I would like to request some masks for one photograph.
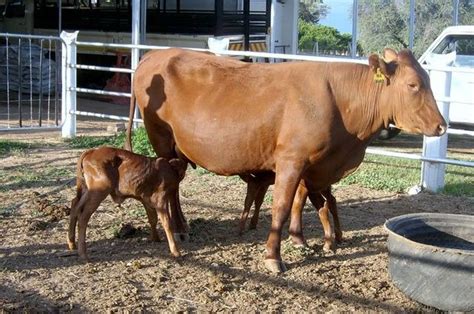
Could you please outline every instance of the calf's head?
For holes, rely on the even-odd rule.
[[[391,49],[385,49],[383,60],[376,55],[369,56],[369,64],[374,72],[384,75],[383,81],[388,86],[383,91],[382,101],[380,110],[384,119],[389,120],[384,122],[392,122],[398,127],[409,132],[423,134],[429,136],[439,136],[445,134],[447,126],[444,119],[439,111],[430,86],[429,76],[414,57],[410,50],[402,50],[398,53]]]

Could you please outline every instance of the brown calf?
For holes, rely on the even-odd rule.
[[[255,204],[254,212],[248,229],[255,229],[257,225],[260,208],[263,202],[264,197],[270,185],[274,184],[274,173],[262,173],[257,175],[251,174],[240,175],[241,179],[247,183],[247,192],[244,204],[244,209],[241,216],[239,224],[239,234],[243,234],[251,206]],[[333,245],[332,233],[328,213],[330,212],[333,217],[335,233],[335,239],[337,243],[342,242],[342,235],[335,197],[331,193],[331,186],[309,198],[318,212],[324,232],[324,242],[323,251],[329,251]],[[302,233],[301,211],[306,201],[308,195],[308,191],[304,185],[304,181],[300,183],[291,212],[292,217],[290,227],[290,235],[293,239],[294,244],[299,245],[304,245],[304,239]]]
[[[133,198],[139,200],[144,205],[151,228],[151,239],[159,240],[156,232],[157,218],[158,213],[168,240],[169,248],[173,256],[180,256],[177,246],[173,237],[168,210],[168,204],[170,197],[174,196],[178,189],[179,183],[184,177],[187,164],[178,159],[167,160],[163,158],[150,158],[123,150],[107,147],[86,150],[80,157],[77,164],[77,195],[72,201],[68,237],[68,245],[71,250],[76,249],[75,238],[75,228],[78,224],[78,252],[80,257],[87,260],[85,238],[87,224],[91,216],[106,197],[110,195],[115,203],[120,204],[127,198]]]

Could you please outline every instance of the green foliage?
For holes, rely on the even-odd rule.
[[[93,148],[101,146],[110,146],[119,148],[123,148],[125,141],[125,133],[119,133],[121,134],[110,136],[102,136],[98,137],[90,136],[79,136],[65,141],[73,148],[81,148],[86,149]],[[133,151],[136,153],[148,156],[156,156],[156,155],[149,141],[145,128],[142,127],[135,130],[132,135],[132,141]]]
[[[319,50],[322,51],[344,51],[348,50],[348,46],[351,41],[351,34],[342,34],[336,29],[332,27],[321,25],[317,25],[307,22],[303,20],[299,20],[299,25],[298,23],[299,31],[299,49],[303,51],[304,50],[312,50],[315,42],[318,42]]]
[[[417,161],[382,156],[366,155],[364,161],[356,172],[342,180],[340,184],[345,185],[358,184],[367,188],[403,193],[413,186],[419,184],[421,168],[421,163]],[[465,196],[474,197],[474,169],[465,167],[454,166],[448,165],[446,169],[445,189],[441,192],[450,195]]]
[[[79,136],[66,140],[66,144],[67,142],[71,148],[75,148],[88,149],[103,146],[123,147],[125,136],[123,133],[118,135],[108,136]]]
[[[326,4],[324,4],[322,0],[299,0],[299,19],[300,19],[306,22],[313,23],[317,24],[321,18],[323,18],[327,15],[329,8]]]
[[[31,148],[34,146],[30,143],[26,143],[14,141],[6,140],[0,140],[0,157],[3,157],[10,154],[15,153],[20,153],[26,150],[27,149]]]
[[[409,0],[360,0],[358,9],[359,13],[359,42],[363,50],[366,55],[376,52],[380,52],[386,47],[390,47],[398,50],[399,49],[408,47],[409,41]],[[452,24],[453,6],[453,1],[439,0],[415,1],[415,32],[413,52],[418,57],[424,52],[437,36],[441,33],[443,29]],[[469,0],[461,0],[459,4],[460,24],[474,24],[474,3]]]

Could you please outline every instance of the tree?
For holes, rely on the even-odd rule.
[[[397,49],[408,47],[409,37],[408,31],[409,17],[409,0],[359,0],[359,41],[365,54],[382,51],[384,47],[391,47]],[[426,50],[429,45],[441,32],[447,26],[452,25],[453,5],[453,1],[449,0],[420,0],[415,2],[415,31],[413,51],[415,56],[419,56]],[[459,10],[460,22],[463,24],[470,24],[474,23],[474,3],[470,0],[459,0]]]
[[[336,29],[332,27],[322,25],[318,25],[301,20],[300,19],[299,24],[299,41],[298,45],[300,50],[312,50],[316,41],[318,44],[319,50],[324,51],[340,51],[340,52],[348,50],[348,46],[351,41],[351,34],[342,34]]]
[[[324,18],[327,14],[329,9],[327,5],[321,0],[299,0],[299,19],[307,22],[317,24],[321,18]]]

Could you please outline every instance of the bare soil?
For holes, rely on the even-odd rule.
[[[26,141],[41,141],[45,146],[2,158],[0,167],[6,174],[51,169],[51,179],[38,181],[33,178],[30,184],[6,183],[0,190],[1,208],[9,208],[0,218],[0,308],[6,311],[87,312],[94,311],[185,311],[189,310],[288,311],[424,311],[425,307],[409,299],[394,286],[387,271],[386,233],[383,227],[385,220],[398,215],[417,212],[441,212],[471,214],[474,204],[473,198],[426,194],[411,196],[365,189],[357,186],[336,186],[334,190],[339,206],[344,239],[333,254],[322,253],[322,228],[314,209],[308,204],[304,213],[304,229],[310,249],[295,250],[286,239],[282,245],[282,254],[289,271],[280,275],[269,274],[264,268],[262,262],[271,219],[271,192],[267,196],[257,230],[250,230],[238,237],[238,221],[243,205],[246,185],[236,177],[222,177],[196,170],[189,170],[181,186],[183,210],[191,227],[190,241],[180,243],[183,257],[176,260],[170,256],[163,232],[160,228],[161,242],[149,242],[148,237],[149,229],[144,211],[136,201],[129,200],[119,210],[107,198],[90,220],[87,238],[91,263],[82,263],[73,252],[67,250],[66,235],[69,202],[73,197],[75,164],[81,150],[70,149],[55,133],[35,133],[26,135],[0,135]],[[104,133],[107,123],[81,123],[79,131]]]

